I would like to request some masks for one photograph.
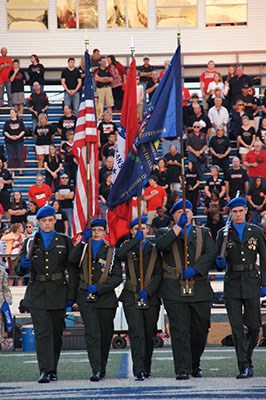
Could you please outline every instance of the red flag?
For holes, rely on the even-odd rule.
[[[78,114],[78,117],[75,131],[73,151],[77,157],[78,161],[77,181],[75,195],[73,213],[72,227],[74,235],[83,231],[88,221],[87,208],[87,192],[87,174],[90,173],[90,206],[91,204],[90,216],[92,217],[96,215],[98,204],[98,148],[97,129],[94,102],[94,96],[91,72],[90,71],[90,60],[88,52],[85,52],[85,80],[83,92]],[[86,159],[89,154],[89,160]]]
[[[117,177],[121,168],[125,158],[131,148],[138,131],[137,104],[136,77],[136,61],[133,59],[130,66],[125,89],[121,115],[120,126],[118,133],[117,147],[115,153],[114,167],[113,176],[114,176],[113,183]],[[116,245],[116,241],[129,233],[129,226],[132,216],[132,209],[131,200],[118,206],[112,210],[108,210],[107,217],[109,229],[109,241],[112,246]]]

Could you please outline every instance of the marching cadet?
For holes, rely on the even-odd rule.
[[[192,225],[192,204],[186,199],[185,204],[185,212],[183,212],[183,199],[175,203],[170,211],[175,222],[174,226],[159,229],[157,236],[157,246],[163,255],[163,279],[158,293],[162,298],[169,318],[172,347],[176,377],[177,381],[189,379],[189,374],[196,378],[202,378],[202,371],[200,367],[200,359],[204,350],[210,325],[210,315],[212,300],[212,291],[208,277],[208,272],[212,267],[215,260],[216,252],[215,245],[208,229]],[[187,265],[185,265],[184,227],[186,226],[187,248]]]
[[[138,218],[133,219],[130,224],[131,234],[131,239],[123,243],[119,249],[117,255],[118,259],[125,261],[126,280],[123,290],[119,299],[123,304],[124,311],[129,329],[129,334],[133,364],[133,373],[136,381],[142,381],[146,378],[151,378],[151,362],[155,340],[157,333],[157,323],[159,315],[161,301],[158,295],[158,289],[162,278],[161,259],[159,252],[153,244],[147,240],[147,235],[149,231],[149,227],[147,224],[148,217],[142,215],[141,220],[141,230],[138,230]],[[143,268],[144,286],[141,290],[140,279],[140,266],[139,251],[141,245],[143,252]]]
[[[104,237],[106,233],[106,220],[101,218],[91,220],[91,228],[87,227],[83,234],[82,241],[74,247],[69,257],[70,263],[70,268],[73,272],[74,276],[75,293],[74,298],[79,306],[80,311],[85,327],[85,334],[86,346],[89,360],[92,370],[92,374],[90,378],[91,382],[97,382],[105,378],[107,362],[114,329],[113,321],[115,317],[116,310],[118,303],[114,289],[122,282],[122,271],[120,263],[116,259],[114,249],[106,244]],[[88,241],[91,237],[91,248],[92,282],[89,284],[88,257]]]
[[[225,259],[220,256],[216,256],[216,264],[219,269],[226,269],[224,281],[224,298],[232,333],[238,363],[239,373],[235,378],[242,379],[253,377],[254,373],[254,368],[252,362],[252,354],[257,342],[261,321],[259,296],[266,297],[266,249],[265,242],[262,231],[258,226],[246,223],[245,219],[248,210],[246,200],[241,197],[236,197],[227,204],[232,220],[226,240],[226,246]],[[218,232],[217,243],[218,254],[221,251],[224,240],[224,228]],[[260,257],[259,268],[256,263],[258,253]],[[244,326],[247,326],[247,332],[244,331]],[[243,306],[244,312],[241,311]]]
[[[18,275],[23,276],[30,271],[30,279],[27,287],[23,304],[30,312],[32,319],[34,330],[38,363],[40,371],[39,383],[48,383],[51,381],[57,381],[57,366],[60,355],[62,343],[62,335],[65,328],[65,323],[64,319],[67,305],[74,304],[71,300],[71,287],[72,279],[69,275],[69,285],[66,278],[66,272],[68,268],[68,255],[73,246],[70,238],[64,235],[55,232],[54,228],[56,221],[54,208],[50,206],[44,206],[38,212],[36,216],[40,228],[39,232],[35,234],[34,239],[30,237],[25,242],[15,267]]]

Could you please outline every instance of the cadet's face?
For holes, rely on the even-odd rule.
[[[238,207],[234,207],[230,212],[232,216],[232,219],[235,224],[241,224],[245,222],[245,218],[247,213],[247,208],[242,206]]]
[[[98,241],[103,240],[105,235],[105,231],[104,227],[98,226],[91,228],[92,230],[92,239],[96,241]]]
[[[54,225],[55,227],[56,220],[55,216],[47,216],[49,217],[41,218],[39,221],[39,225],[42,231],[47,232],[47,233],[52,231],[53,229],[54,231]]]
[[[173,215],[173,217],[176,223],[179,221],[180,217],[183,212],[182,208],[181,210],[177,210]],[[188,220],[187,225],[191,224],[192,219],[193,215],[192,211],[189,209],[185,209],[185,211],[187,214]]]
[[[144,240],[145,240],[147,235],[149,231],[149,229],[147,225],[145,224],[141,224],[141,229],[143,232],[144,236]],[[138,225],[136,225],[132,227],[131,232],[131,233],[134,238],[138,230]]]

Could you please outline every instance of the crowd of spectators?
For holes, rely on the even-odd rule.
[[[31,63],[27,69],[22,70],[18,59],[13,60],[8,57],[6,48],[2,48],[0,60],[0,101],[3,106],[3,93],[7,93],[8,104],[11,108],[9,118],[4,122],[3,135],[7,154],[0,148],[0,211],[11,224],[11,231],[15,225],[17,230],[27,236],[36,224],[36,215],[38,208],[50,202],[55,209],[57,218],[56,231],[71,235],[71,229],[76,180],[77,160],[72,152],[74,134],[85,71],[84,58],[76,68],[75,58],[70,57],[61,75],[61,82],[64,92],[64,115],[54,124],[49,123],[49,101],[45,90],[45,68],[35,54],[30,57]],[[200,205],[206,217],[207,223],[214,237],[223,224],[226,213],[226,202],[235,196],[237,191],[247,199],[250,209],[248,220],[258,224],[266,223],[266,96],[260,101],[256,96],[253,82],[241,65],[228,67],[228,75],[223,78],[213,61],[209,61],[207,68],[199,77],[201,96],[182,87],[184,134],[183,139],[185,155],[187,159],[184,177],[185,194],[193,205],[193,214],[197,216]],[[106,203],[112,180],[112,172],[118,127],[112,119],[113,113],[121,110],[127,75],[126,68],[112,55],[102,56],[97,48],[91,55],[91,68],[94,82],[99,151],[99,216],[106,217],[107,207]],[[151,235],[161,227],[169,225],[168,212],[172,205],[181,195],[181,159],[180,140],[175,137],[161,142],[162,154],[153,167],[147,187],[143,189],[143,212],[148,215]],[[23,168],[24,137],[32,133],[39,170],[35,184],[30,187],[25,201],[19,191],[12,192],[12,176],[9,170],[15,167]],[[137,83],[137,95],[138,117],[140,121],[169,63],[165,60],[165,69],[159,71],[151,65],[149,56],[144,56],[142,65],[138,67]],[[23,122],[23,112],[25,104],[32,115],[32,128],[26,128]],[[25,103],[24,85],[28,79],[31,90],[29,97]],[[54,138],[57,133],[61,141],[58,152],[54,144]]]

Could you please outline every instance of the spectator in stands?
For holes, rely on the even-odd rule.
[[[242,118],[242,124],[241,131],[238,136],[237,138],[237,142],[239,147],[239,154],[240,154],[243,167],[246,167],[244,163],[246,158],[246,153],[247,155],[248,151],[252,149],[256,138],[255,130],[250,121],[248,117],[249,116],[244,115]]]
[[[253,82],[249,76],[244,74],[244,67],[241,65],[237,65],[236,68],[236,72],[234,76],[229,80],[229,92],[228,97],[231,107],[235,104],[237,97],[241,95],[242,93],[241,89],[242,89],[243,84],[248,84],[248,88],[249,87],[253,86]]]
[[[29,189],[28,193],[28,197],[30,201],[34,201],[37,205],[39,209],[40,208],[48,204],[52,195],[52,191],[49,185],[45,184],[43,176],[39,173],[36,177],[36,184],[32,185]]]
[[[154,233],[156,233],[160,228],[167,227],[169,226],[171,222],[171,218],[167,215],[165,215],[165,212],[163,207],[158,207],[156,211],[157,212],[157,216],[153,218],[151,226],[152,226],[153,232]]]
[[[157,176],[158,180],[158,185],[162,187],[167,191],[165,192],[169,192],[170,188],[170,178],[168,172],[167,164],[167,160],[163,157],[160,157],[158,160],[158,164],[154,166],[154,168],[152,172],[152,175]]]
[[[150,103],[153,96],[156,90],[159,85],[159,75],[157,70],[153,70],[152,73],[152,77],[151,81],[148,82],[146,86],[146,93],[148,94],[149,100],[148,102]]]
[[[102,103],[103,107],[106,106],[107,110],[112,114],[112,108],[114,105],[114,100],[111,87],[111,83],[113,80],[113,78],[107,67],[107,62],[106,57],[101,56],[99,61],[100,67],[96,70],[94,74],[94,78],[96,83],[96,89],[97,87],[96,93],[99,98],[99,102]]]
[[[32,222],[26,222],[24,233],[25,237],[25,239],[32,235],[34,227],[35,227],[35,224]]]
[[[26,83],[26,77],[24,72],[20,67],[20,63],[18,59],[15,59],[13,62],[12,68],[10,72],[9,73],[9,77],[11,84],[11,92],[13,105],[15,110],[20,112],[19,113],[22,118],[23,117],[24,107],[25,98],[24,93],[24,86]]]
[[[14,277],[15,273],[15,268],[14,268],[16,261],[17,257],[15,256],[17,255],[19,254],[24,242],[25,238],[23,225],[20,223],[15,223],[11,225],[11,232],[7,234],[2,236],[1,240],[5,241],[6,243],[6,254],[13,254],[14,256],[14,257],[9,257],[8,260],[8,272],[11,277],[9,279],[9,286],[13,286],[15,281]],[[17,286],[22,286],[22,280],[21,278],[17,280]]]
[[[166,203],[165,207],[163,207],[166,214],[167,212],[168,216],[172,207],[175,203],[175,202],[179,200],[179,192],[175,191],[172,192],[171,191],[167,199],[167,203]]]
[[[0,145],[0,159],[1,159],[3,163],[3,166],[6,170],[7,166],[7,160],[5,152],[5,147],[4,145]]]
[[[3,129],[4,138],[7,151],[8,159],[8,168],[15,168],[15,161],[16,159],[18,169],[23,167],[23,149],[24,143],[25,127],[23,122],[20,118],[19,120],[17,112],[15,109],[10,109],[10,119],[5,122]]]
[[[148,83],[151,82],[152,82],[152,72],[154,69],[155,68],[151,65],[150,64],[150,59],[148,55],[145,55],[143,59],[143,65],[139,67],[138,68],[140,79],[140,83],[143,85],[144,89],[145,89]]]
[[[238,190],[239,190],[240,194],[240,196],[244,196],[243,197],[247,194],[249,186],[247,171],[245,169],[241,168],[240,161],[238,157],[234,157],[232,161],[232,168],[230,168],[226,174],[225,178],[226,192],[226,198],[227,202],[228,202],[235,197]]]
[[[66,134],[68,130],[70,130],[75,131],[76,121],[77,119],[75,115],[73,115],[73,111],[70,105],[65,105],[64,108],[64,115],[59,119],[57,127],[57,132],[61,137],[61,144],[63,144],[67,139]]]
[[[256,140],[260,140],[264,146],[265,144],[266,146],[266,117],[262,117],[260,127],[257,131],[256,134]]]
[[[215,189],[211,192],[211,196],[206,198],[204,202],[204,214],[207,215],[207,222],[210,222],[211,218],[210,216],[212,212],[218,212],[220,217],[220,221],[223,221],[223,217],[226,213],[226,201],[222,198],[221,198],[217,189]]]
[[[188,135],[187,146],[188,157],[188,161],[194,162],[197,167],[200,181],[205,181],[206,157],[205,152],[207,149],[207,143],[206,134],[201,131],[201,126],[199,121],[193,122],[193,132]]]
[[[40,90],[43,91],[44,89],[45,77],[44,79],[45,70],[44,65],[40,63],[40,59],[39,58],[36,54],[32,54],[30,57],[31,63],[28,68],[29,79],[29,83],[31,87],[31,89],[32,93],[34,89],[33,86],[34,82],[38,82],[40,85]]]
[[[75,116],[78,117],[79,101],[80,103],[79,89],[81,88],[82,82],[79,70],[75,66],[75,60],[72,56],[68,60],[68,67],[63,70],[61,76],[61,83],[64,89],[64,104],[72,107]]]
[[[30,200],[28,204],[29,205],[29,209],[26,213],[25,215],[26,217],[26,224],[30,223],[34,225],[35,227],[37,224],[37,222],[36,215],[38,211],[38,207],[36,202],[34,200]]]
[[[105,176],[104,177],[104,182],[102,183],[101,184],[99,188],[99,193],[100,203],[102,214],[102,218],[106,219],[107,204],[107,200],[110,190],[112,182],[112,172],[106,172]]]
[[[206,184],[204,188],[204,193],[207,198],[211,198],[211,194],[215,191],[216,191],[221,199],[224,198],[226,192],[225,187],[225,183],[223,179],[219,177],[220,167],[217,165],[213,165],[211,169],[211,177],[206,180]]]
[[[49,154],[44,156],[44,168],[46,172],[46,184],[50,186],[50,187],[54,187],[55,191],[59,185],[60,179],[60,172],[63,168],[62,160],[61,156],[57,154],[56,149],[56,148],[52,143],[49,147]]]
[[[241,133],[242,127],[242,118],[245,114],[245,106],[243,101],[241,100],[237,100],[234,107],[231,111],[230,129],[229,132],[231,139],[235,140],[240,133]]]
[[[185,172],[185,181],[186,199],[190,201],[192,203],[193,209],[193,214],[197,216],[197,206],[199,199],[199,189],[200,181],[198,171],[196,165],[196,164],[191,161],[189,161]]]
[[[254,87],[250,87],[248,90],[249,95],[253,97],[254,104],[257,106],[254,112],[253,113],[254,127],[256,131],[258,130],[260,123],[260,113],[261,109],[260,105],[260,101],[258,97],[256,97],[256,92]]]
[[[165,156],[164,157],[167,163],[167,169],[169,177],[170,189],[170,191],[177,191],[177,193],[180,189],[180,185],[181,165],[181,154],[177,152],[177,149],[175,145],[171,145],[169,153],[165,154]]]
[[[85,74],[85,58],[83,55],[80,60],[80,64],[78,69],[80,73],[81,81],[82,81],[79,91],[80,99],[81,101],[83,86],[84,86]]]
[[[220,217],[220,213],[217,211],[212,211],[214,212],[210,212],[209,220],[205,225],[206,227],[210,229],[211,234],[214,240],[215,238],[216,240],[217,232],[225,226],[224,220],[222,219],[221,221]]]
[[[160,71],[159,78],[159,80],[161,80],[164,74],[170,63],[170,60],[165,60],[164,63],[164,69]]]
[[[189,115],[188,114],[188,107],[190,99],[190,93],[188,89],[186,87],[182,86],[182,102],[183,120],[183,125],[187,127]]]
[[[2,47],[1,49],[0,64],[0,79],[1,89],[0,106],[4,105],[3,104],[3,100],[4,92],[5,88],[6,90],[8,101],[8,106],[12,108],[12,102],[11,87],[11,83],[9,78],[9,74],[12,68],[12,59],[6,55],[8,52],[6,47]]]
[[[46,113],[49,107],[49,102],[47,94],[43,91],[41,91],[41,87],[39,83],[40,82],[34,82],[33,85],[33,91],[31,95],[30,96],[28,103],[28,108],[29,110],[32,114],[32,131],[34,132],[36,127],[38,123],[38,118],[41,113]]]
[[[125,68],[120,62],[116,60],[114,55],[110,55],[107,57],[108,65],[108,69],[114,79],[111,82],[112,93],[114,100],[114,111],[121,111],[122,107],[124,92],[124,88],[126,84],[127,74],[127,72]]]
[[[61,181],[55,193],[55,199],[61,203],[62,209],[65,213],[67,215],[68,223],[68,235],[71,236],[72,232],[72,227],[73,205],[73,201],[75,193],[74,191],[74,187],[71,183],[68,175],[64,172],[61,177]]]
[[[262,178],[259,176],[255,176],[257,177],[254,177],[253,181],[248,191],[247,196],[247,200],[250,208],[249,222],[253,223],[254,224],[259,224],[261,221],[261,213],[265,211],[266,211],[266,189],[263,185]]]
[[[52,125],[48,124],[48,119],[47,114],[43,113],[41,113],[38,118],[38,124],[36,127],[34,131],[35,147],[38,163],[38,167],[39,169],[43,168],[43,163],[45,155],[49,155],[49,147],[52,143],[54,138],[54,129]]]
[[[194,113],[190,116],[188,124],[188,132],[194,131],[193,130],[193,124],[196,122],[200,122],[201,124],[201,132],[205,133],[206,135],[207,136],[208,136],[211,128],[211,123],[209,118],[206,114],[202,112],[202,109],[200,105],[199,104],[195,104],[193,108]]]
[[[105,164],[108,157],[111,156],[115,157],[114,156],[116,145],[116,139],[117,137],[115,133],[114,132],[110,132],[108,136],[108,142],[103,145],[101,150],[102,154],[102,162]]]
[[[228,171],[229,167],[229,157],[231,150],[230,142],[229,138],[225,135],[225,131],[224,127],[218,127],[216,130],[216,136],[212,137],[209,143],[209,148],[212,159],[212,165],[217,165],[223,170],[224,174]]]
[[[99,62],[100,58],[100,50],[96,48],[95,48],[92,53],[91,60],[90,58],[91,70],[93,74],[100,66]]]
[[[209,109],[213,107],[215,105],[214,102],[215,98],[220,98],[222,102],[222,106],[226,108],[228,111],[229,112],[230,110],[229,103],[227,99],[225,97],[222,92],[219,88],[216,88],[214,91],[214,97],[210,96],[209,97],[207,101]]]
[[[253,179],[257,176],[259,176],[262,178],[263,186],[266,187],[266,150],[262,149],[262,143],[259,141],[255,141],[254,144],[254,149],[251,148],[246,155],[246,158],[244,164],[245,166],[248,170],[248,175],[251,183]]]
[[[155,175],[150,175],[149,180],[149,186],[145,189],[143,198],[147,203],[147,213],[148,219],[147,224],[151,225],[153,219],[156,215],[156,211],[158,207],[165,207],[167,200],[167,196],[166,192],[164,188],[158,185],[158,179]]]
[[[266,89],[264,89],[264,95],[262,99],[261,104],[262,117],[266,117]]]
[[[102,184],[100,183],[104,182],[104,176],[106,173],[107,172],[112,172],[113,168],[114,161],[114,157],[112,156],[108,156],[110,157],[107,157],[105,164],[100,168],[99,173],[99,183]]]
[[[74,136],[74,131],[70,130],[68,130],[66,134],[67,141],[63,144],[61,151],[62,155],[64,159],[64,171],[69,177],[71,183],[75,186],[76,184],[76,177],[77,173],[78,161],[75,156],[72,150],[73,150]]]
[[[68,235],[68,219],[66,214],[62,209],[61,203],[59,201],[55,200],[52,202],[52,206],[55,210],[55,216],[56,220],[55,227],[55,231],[59,233],[64,233],[62,234]]]
[[[247,83],[244,83],[242,86],[241,91],[242,92],[240,95],[236,96],[235,101],[240,100],[243,102],[245,109],[245,116],[246,114],[253,123],[253,115],[258,108],[258,103],[255,99],[255,98],[251,93],[250,95],[249,89],[251,89]]]
[[[208,116],[210,120],[212,128],[211,127],[209,138],[212,138],[216,133],[217,128],[220,127],[224,128],[224,131],[226,135],[227,133],[227,125],[229,121],[229,114],[226,108],[222,106],[222,99],[220,98],[215,98],[214,100],[214,104],[215,104],[208,112]]]
[[[189,120],[192,117],[190,116],[194,116],[194,107],[200,105],[201,111],[203,113],[204,113],[204,109],[202,105],[199,102],[199,97],[197,93],[193,93],[191,96],[191,102],[187,107],[187,112],[188,120],[186,124],[186,126],[188,126]]]
[[[11,200],[10,207],[8,211],[11,217],[10,223],[12,224],[17,223],[22,223],[24,227],[26,220],[26,215],[27,209],[26,202],[23,200],[22,193],[18,191],[14,191],[11,197]]]
[[[102,120],[103,116],[104,108],[103,109],[103,104],[99,102],[99,97],[96,93],[94,96],[95,109],[97,121],[97,125]]]
[[[0,160],[0,202],[2,205],[4,209],[6,218],[9,219],[10,215],[9,216],[8,210],[10,207],[10,191],[12,187],[12,185],[13,179],[11,174],[8,170],[3,167],[3,163],[1,159]]]
[[[235,65],[230,65],[228,68],[228,72],[226,77],[224,77],[224,82],[225,86],[224,95],[227,96],[229,95],[229,91],[230,89],[229,84],[229,80],[235,76],[236,69]]]
[[[109,142],[108,141],[108,135],[111,133],[115,133],[117,137],[118,130],[117,125],[113,122],[112,121],[112,115],[109,111],[105,111],[104,114],[104,118],[102,122],[98,125],[98,133],[99,143],[99,147],[103,147],[105,143]]]
[[[141,122],[143,118],[144,104],[143,106],[144,96],[144,90],[143,86],[140,82],[140,77],[138,76],[136,77],[137,89],[137,107],[138,117],[138,121]]]
[[[215,69],[215,65],[214,61],[210,60],[207,65],[207,69],[200,75],[200,86],[202,97],[204,109],[207,109],[207,97],[208,93],[207,92],[210,82],[214,81],[214,77],[217,72]]]
[[[221,90],[223,96],[224,94],[224,89],[225,91],[224,85],[221,74],[218,72],[214,74],[213,81],[210,82],[207,89],[207,95],[211,96],[211,97],[215,98],[215,91],[217,88]]]

